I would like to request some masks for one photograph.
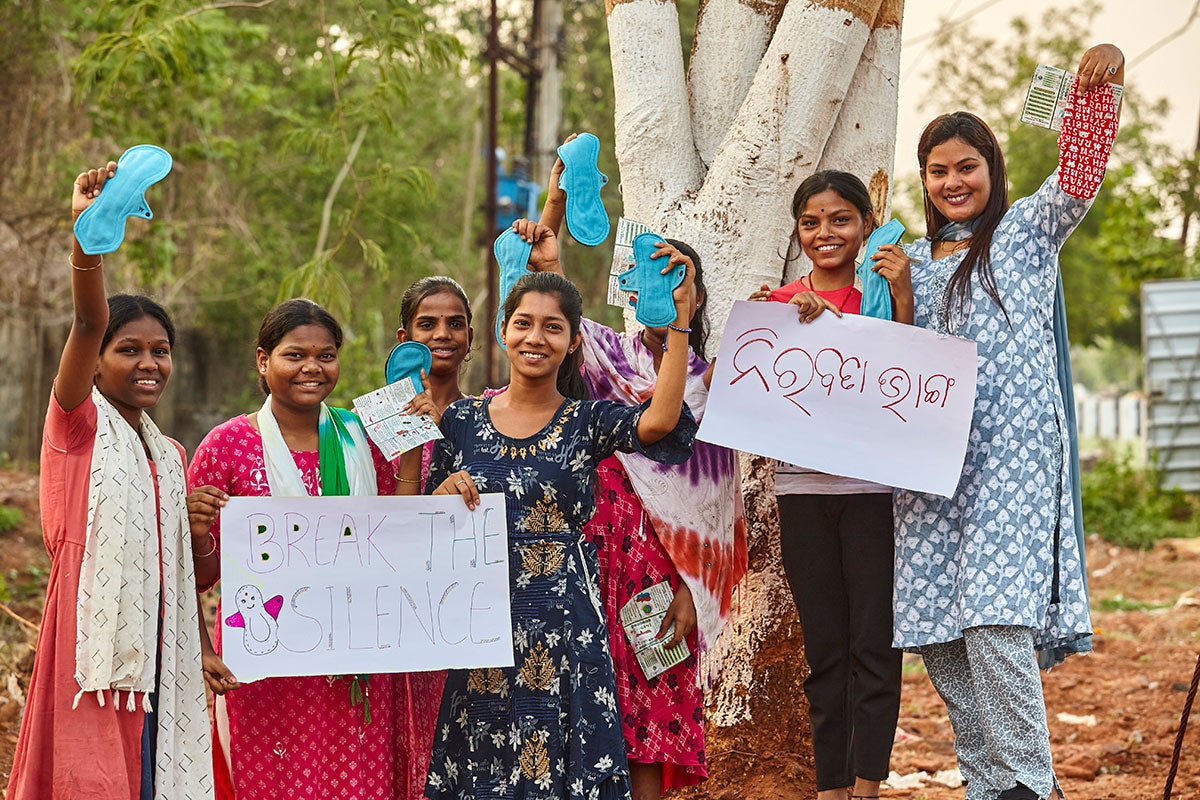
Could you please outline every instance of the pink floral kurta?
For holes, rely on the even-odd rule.
[[[350,706],[348,681],[340,677],[289,677],[256,681],[226,695],[230,727],[231,770],[238,800],[257,800],[261,798],[382,800],[421,797],[428,755],[414,752],[410,729],[434,711],[409,707],[415,694],[424,698],[430,690],[414,692],[406,675],[371,675],[368,686],[372,722],[364,724],[362,708]],[[264,496],[269,494],[260,436],[243,414],[213,429],[197,449],[189,474],[191,486],[212,484],[235,496]],[[311,495],[319,488],[318,452],[291,452]],[[375,451],[379,494],[391,494],[395,485],[392,469]]]

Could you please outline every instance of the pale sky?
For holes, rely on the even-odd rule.
[[[1185,32],[1135,64],[1136,57],[1185,24],[1200,4],[1200,0],[1104,0],[1089,39],[1092,43],[1111,42],[1121,48],[1127,59],[1126,83],[1151,98],[1168,97],[1171,107],[1161,134],[1174,150],[1189,152],[1195,147],[1200,116],[1200,17],[1194,19]],[[1012,36],[1008,22],[1018,16],[1035,23],[1050,4],[1038,0],[906,0],[904,14],[900,72],[899,115],[895,169],[897,177],[916,175],[916,142],[923,125],[936,114],[956,109],[919,108],[923,98],[936,91],[927,75],[933,60],[927,50],[930,36],[945,20],[961,20],[957,25],[971,34],[1002,38]],[[1055,66],[1073,69],[1079,61]]]

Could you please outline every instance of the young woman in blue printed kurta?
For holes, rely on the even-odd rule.
[[[696,425],[682,403],[688,356],[687,324],[694,299],[694,269],[685,257],[666,245],[660,249],[664,265],[688,264],[687,278],[675,294],[677,317],[669,334],[657,393],[640,407],[587,399],[578,368],[582,306],[577,290],[559,274],[530,274],[518,281],[506,301],[504,335],[512,371],[510,389],[494,397],[459,401],[445,411],[427,482],[437,494],[461,494],[470,507],[478,503],[478,492],[504,492],[507,498],[514,668],[450,671],[442,702],[426,794],[430,798],[512,798],[523,800],[629,797],[629,778],[604,614],[599,600],[597,551],[580,534],[595,507],[593,482],[597,463],[615,452],[639,452],[662,462],[679,463],[689,458]],[[415,490],[419,464],[407,453],[400,465],[401,490]]]
[[[977,396],[962,479],[951,499],[904,490],[895,492],[896,574],[893,645],[921,651],[931,680],[946,703],[956,735],[956,750],[968,800],[1021,800],[1046,798],[1055,787],[1045,710],[1034,650],[1060,653],[1086,648],[1091,631],[1081,551],[1074,530],[1068,434],[1056,367],[1054,316],[1059,250],[1088,209],[1099,188],[1115,129],[1116,113],[1110,83],[1122,83],[1124,58],[1116,46],[1100,45],[1089,50],[1080,61],[1078,94],[1061,131],[1059,168],[1036,193],[1008,207],[1003,154],[986,124],[967,112],[945,115],[927,125],[918,147],[930,237],[909,246],[917,325],[973,339],[979,346]]]

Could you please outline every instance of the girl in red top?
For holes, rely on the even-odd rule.
[[[776,475],[783,564],[801,619],[809,675],[805,681],[813,734],[818,800],[878,797],[881,779],[886,779],[899,704],[901,677],[901,653],[891,648],[893,543],[892,488],[866,481],[821,473],[780,462]],[[856,176],[845,172],[821,171],[802,182],[793,199],[792,212],[797,224],[788,253],[789,261],[802,253],[814,263],[811,273],[773,291],[765,285],[749,299],[796,304],[801,322],[811,321],[828,309],[837,315],[860,312],[862,293],[855,285],[856,261],[875,222],[868,190]],[[898,245],[886,245],[875,256],[875,270],[890,282],[895,321],[912,324],[913,304],[908,259]]]

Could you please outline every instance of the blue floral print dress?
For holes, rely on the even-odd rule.
[[[953,498],[900,490],[895,493],[896,548],[895,559],[894,646],[908,649],[960,639],[964,628],[1001,625],[1031,628],[1036,648],[1047,651],[1089,636],[1091,631],[1083,567],[1074,529],[1065,412],[1057,378],[1052,311],[1059,266],[1058,252],[1092,203],[1063,192],[1056,175],[1047,179],[1036,193],[1013,203],[994,233],[989,256],[1008,320],[975,279],[966,313],[952,314],[949,331],[944,320],[946,283],[965,255],[964,250],[933,261],[928,238],[905,247],[911,261],[916,326],[973,339],[978,343],[977,393],[963,474]]]
[[[617,451],[641,453],[662,463],[682,463],[690,456],[696,425],[686,406],[673,433],[645,449],[638,442],[637,423],[646,405],[632,407],[613,402],[566,400],[543,430],[523,440],[499,434],[489,418],[490,398],[458,401],[447,410],[440,425],[445,439],[436,443],[426,487],[432,491],[453,471],[467,470],[481,493],[502,492],[506,495],[515,666],[510,668],[457,670],[448,674],[437,726],[426,795],[432,800],[499,798],[518,800],[615,800],[629,797],[628,771],[604,613],[599,601],[597,550],[582,538],[581,530],[594,511],[593,481],[598,463]]]

